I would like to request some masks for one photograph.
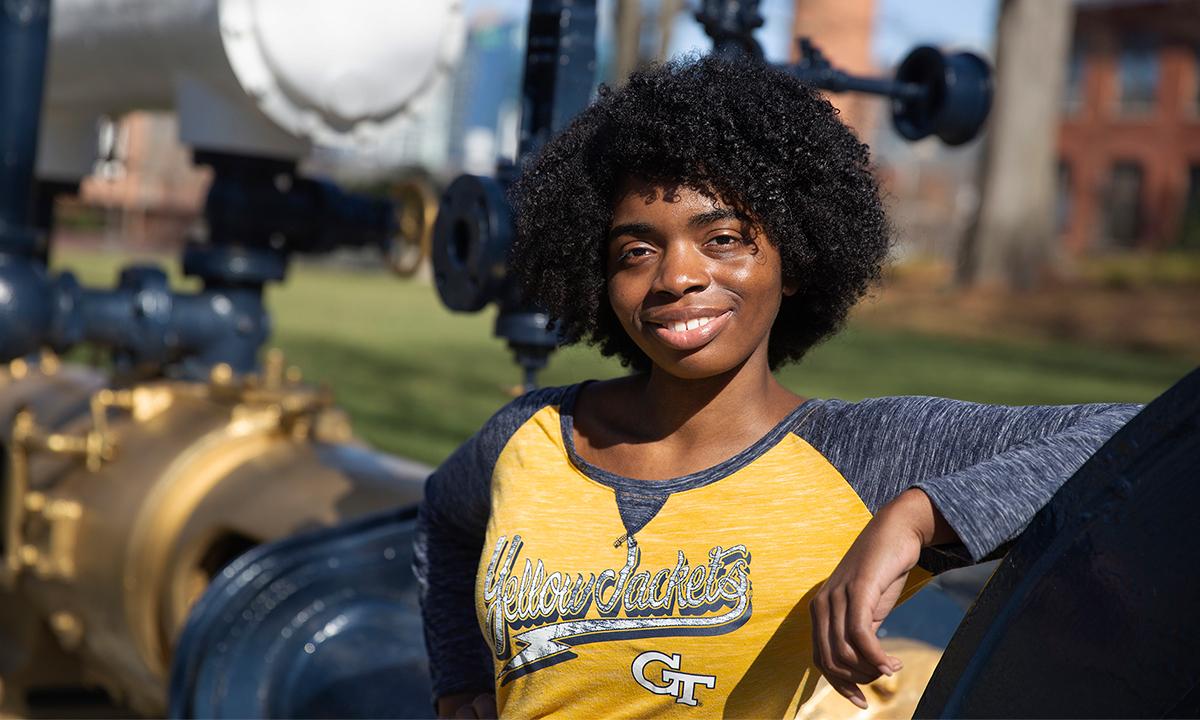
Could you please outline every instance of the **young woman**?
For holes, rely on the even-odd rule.
[[[786,717],[810,696],[821,673],[851,702],[866,707],[859,685],[901,669],[882,649],[874,632],[895,603],[939,569],[984,558],[1012,539],[1073,471],[1138,409],[1132,406],[1001,407],[922,397],[883,398],[856,403],[802,398],[781,385],[771,373],[833,333],[878,274],[888,248],[888,228],[866,149],[838,119],[831,105],[780,70],[704,57],[636,73],[620,91],[607,90],[528,166],[515,189],[518,235],[511,262],[533,299],[558,319],[568,336],[595,344],[633,369],[627,377],[529,393],[502,409],[430,477],[421,513],[416,561],[437,707],[442,715],[531,717],[559,712],[584,717],[684,715]]]

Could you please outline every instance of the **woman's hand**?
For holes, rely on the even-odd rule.
[[[494,694],[461,693],[439,697],[437,703],[437,714],[439,718],[486,718],[493,719],[497,717],[497,708]]]
[[[859,685],[872,682],[882,674],[891,675],[902,667],[900,660],[885,653],[876,635],[878,628],[896,603],[904,587],[908,573],[917,563],[921,549],[926,546],[954,541],[957,537],[923,491],[910,488],[880,510],[865,527],[841,561],[813,598],[810,608],[812,618],[814,663],[835,690],[862,709],[867,709],[867,702]]]

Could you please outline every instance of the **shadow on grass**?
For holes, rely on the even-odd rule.
[[[381,449],[435,465],[482,425],[492,413],[512,398],[504,390],[503,378],[506,374],[516,377],[515,370],[495,362],[503,358],[480,358],[479,347],[461,348],[451,344],[435,348],[423,348],[419,355],[403,355],[317,337],[292,334],[277,339],[291,363],[300,367],[309,381],[327,384],[332,388],[339,405],[349,412],[357,435]]]
[[[969,341],[853,327],[814,351],[800,365],[783,370],[780,378],[797,392],[850,399],[893,394],[925,394],[1007,404],[1042,404],[1120,401],[1146,402],[1165,390],[1194,366],[1188,360],[1178,357],[1110,351],[1071,344],[1018,344]]]

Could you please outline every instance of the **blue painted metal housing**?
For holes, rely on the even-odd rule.
[[[264,284],[283,280],[290,253],[324,253],[339,247],[375,245],[386,251],[396,231],[396,216],[391,201],[345,192],[330,184],[296,176],[294,161],[200,152],[195,159],[215,170],[204,210],[210,233],[206,243],[191,243],[184,254],[183,273],[203,279],[204,289],[196,294],[171,291],[165,273],[156,267],[136,266],[123,270],[115,289],[83,288],[70,272],[52,277],[45,268],[52,202],[45,196],[34,200],[34,169],[49,36],[50,0],[7,0],[0,4],[0,343],[0,363],[29,354],[47,345],[61,352],[86,341],[110,349],[116,373],[163,373],[201,379],[217,364],[226,364],[237,373],[256,370],[258,352],[269,335],[269,319],[263,301]]]
[[[171,676],[169,715],[176,718],[296,718],[319,717],[361,718],[432,717],[431,690],[412,561],[412,535],[416,510],[410,506],[257,548],[238,558],[216,577],[191,614],[176,651]]]
[[[1200,368],[1176,384],[1122,428],[1059,490],[1005,557],[952,639],[917,709],[916,717],[1200,717],[1200,586],[1200,544],[1196,540],[1197,518],[1200,514]]]

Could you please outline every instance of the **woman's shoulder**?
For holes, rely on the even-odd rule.
[[[573,402],[576,395],[585,383],[539,388],[526,392],[503,406],[493,414],[480,430],[481,434],[501,435],[506,436],[510,435],[539,411],[549,406],[560,407]]]
[[[813,411],[798,419],[794,431],[828,454],[862,453],[903,457],[913,453],[934,456],[967,448],[997,451],[1016,444],[1055,434],[1076,426],[1095,427],[1106,437],[1141,409],[1139,405],[1108,403],[1057,405],[1001,405],[930,396],[891,396],[849,402],[842,400],[821,400],[814,403]]]
[[[525,393],[507,403],[498,410],[465,442],[456,449],[439,467],[436,476],[449,476],[490,477],[494,464],[511,437],[538,412],[548,406],[561,406],[566,402],[570,402],[580,384],[555,387],[539,388]]]
[[[812,418],[828,422],[862,424],[906,424],[910,426],[915,422],[942,424],[956,424],[964,422],[987,424],[1020,421],[1024,422],[1069,421],[1101,412],[1137,410],[1140,406],[1120,403],[1095,403],[1052,405],[1005,405],[934,396],[905,395],[876,397],[855,401],[828,399],[812,401],[815,411]]]

